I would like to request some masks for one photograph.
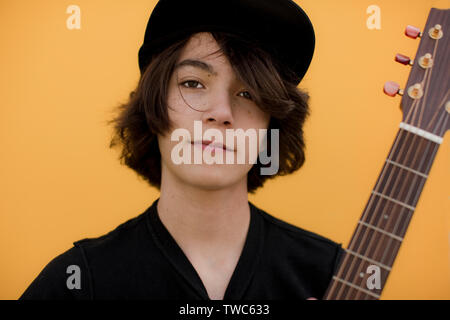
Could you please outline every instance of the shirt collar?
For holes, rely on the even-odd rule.
[[[249,200],[250,214],[250,220],[249,227],[243,249],[234,271],[231,277],[224,296],[224,300],[241,300],[244,294],[251,281],[262,253],[263,243],[263,222],[257,208]],[[191,286],[198,295],[200,299],[210,300],[204,285],[195,269],[175,240],[166,228],[160,219],[157,210],[158,197],[147,211],[147,223],[153,239],[164,255],[175,268]]]

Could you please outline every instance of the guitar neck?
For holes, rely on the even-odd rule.
[[[329,300],[334,299],[379,299],[412,217],[436,155],[442,141],[441,137],[422,133],[402,123],[394,142],[356,228],[345,254],[342,258],[341,263],[330,284],[324,298]]]
[[[422,37],[412,68],[401,103],[403,118],[394,142],[352,237],[338,268],[332,279],[323,299],[355,300],[364,299],[379,299],[406,233],[445,132],[450,129],[449,117],[450,111],[450,102],[449,98],[450,86],[448,79],[450,64],[450,10],[431,8],[424,31],[419,33],[414,27],[406,29],[406,34],[412,38]],[[384,91],[391,96],[390,89]]]

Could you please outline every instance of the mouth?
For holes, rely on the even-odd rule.
[[[212,150],[216,150],[218,149],[220,150],[234,152],[235,150],[231,148],[229,148],[221,143],[215,142],[211,140],[203,140],[201,141],[191,141],[191,144],[194,145],[201,145],[203,150],[208,147],[212,149]]]

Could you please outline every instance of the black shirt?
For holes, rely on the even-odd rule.
[[[89,238],[74,242],[74,247],[53,259],[42,271],[21,296],[20,299],[176,299],[209,300],[206,289],[195,269],[159,218],[157,210],[157,198],[148,209],[138,216],[125,222],[109,233],[97,238]],[[321,236],[295,226],[276,218],[250,203],[250,224],[242,252],[224,295],[224,300],[273,299],[305,299],[309,297],[322,298],[344,251],[341,245]],[[80,289],[66,284],[75,273],[70,265],[79,266]]]

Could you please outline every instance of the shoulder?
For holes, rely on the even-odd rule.
[[[74,246],[79,248],[85,252],[97,251],[108,252],[108,250],[114,250],[116,253],[121,250],[128,250],[128,246],[133,245],[133,242],[138,241],[140,236],[147,231],[145,221],[145,215],[147,210],[139,215],[124,222],[111,231],[99,237],[85,238],[74,242]]]
[[[285,234],[289,238],[297,239],[302,240],[314,242],[320,245],[328,247],[334,247],[339,244],[332,240],[316,233],[300,227],[294,225],[274,216],[270,214],[264,210],[252,204],[256,209],[259,214],[263,219],[265,221],[265,225],[274,232]]]
[[[88,298],[89,294],[87,290],[71,290],[75,287],[73,286],[86,288],[88,285],[82,277],[77,278],[85,267],[82,255],[78,248],[73,247],[52,259],[43,269],[18,299],[23,300],[60,299],[79,299]]]
[[[111,231],[101,236],[92,238],[85,238],[73,243],[73,247],[52,259],[44,268],[24,292],[19,299],[24,300],[57,299],[93,299],[93,285],[92,283],[93,273],[103,270],[107,270],[112,266],[116,266],[118,261],[123,263],[124,259],[128,259],[133,258],[133,247],[136,251],[140,239],[146,230],[144,212],[138,216],[131,219],[121,224]]]
[[[281,295],[290,292],[292,296],[305,297],[322,297],[338,267],[341,260],[345,252],[341,244],[323,236],[313,232],[294,225],[275,217],[261,209],[257,208],[257,212],[261,218],[264,230],[263,235],[263,251],[261,256],[263,275],[270,273],[277,275],[277,284],[273,290],[279,290]]]
[[[258,213],[262,218],[264,224],[265,234],[265,245],[267,254],[274,254],[278,255],[283,254],[291,257],[295,257],[302,261],[304,265],[314,268],[322,269],[328,272],[335,269],[344,251],[341,244],[319,234],[292,224],[282,220],[255,206]]]

